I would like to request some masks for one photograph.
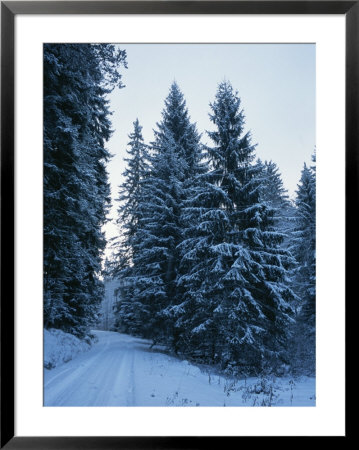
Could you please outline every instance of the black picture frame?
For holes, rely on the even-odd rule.
[[[14,436],[15,409],[14,404],[14,220],[14,52],[14,23],[16,15],[21,14],[270,14],[337,14],[345,15],[346,21],[346,293],[350,292],[350,284],[354,278],[355,265],[349,262],[357,243],[355,221],[349,218],[349,205],[358,205],[359,129],[359,1],[254,1],[134,1],[1,1],[1,435],[0,448],[12,449],[104,449],[206,448],[210,445],[222,445],[235,438],[223,437],[45,437]],[[348,425],[345,436],[348,437]]]

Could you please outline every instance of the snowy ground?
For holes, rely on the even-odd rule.
[[[315,406],[315,379],[304,377],[299,379],[283,378],[262,380],[253,378],[236,382],[221,376],[211,374],[206,370],[167,355],[155,349],[150,349],[150,342],[122,334],[104,331],[95,331],[98,341],[89,352],[80,354],[74,359],[51,370],[44,369],[44,406],[263,406]]]
[[[80,353],[90,350],[91,346],[91,342],[89,341],[81,340],[74,336],[57,329],[52,329],[48,330],[44,329],[44,367],[48,369],[52,369],[57,366],[67,362],[73,359]]]

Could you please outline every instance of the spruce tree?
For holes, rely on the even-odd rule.
[[[139,207],[140,217],[138,233],[134,242],[133,278],[132,283],[134,287],[133,300],[136,304],[137,314],[140,314],[142,335],[157,341],[163,340],[169,336],[168,324],[162,316],[162,312],[168,305],[175,294],[174,289],[174,281],[176,274],[177,255],[176,250],[177,243],[180,239],[180,204],[182,184],[180,180],[183,174],[180,158],[176,154],[174,141],[170,138],[167,143],[163,140],[161,146],[161,150],[152,160],[153,167],[150,175],[144,182],[142,188],[142,201]]]
[[[116,86],[121,86],[120,65],[126,66],[126,54],[112,45],[70,44],[44,44],[44,324],[46,328],[54,327],[81,336],[87,333],[91,325],[96,321],[98,309],[103,293],[103,285],[99,278],[102,254],[105,246],[105,239],[101,229],[105,221],[110,199],[110,193],[106,169],[106,163],[110,156],[104,145],[111,135],[107,94]]]
[[[137,232],[132,244],[133,264],[131,275],[122,281],[132,288],[126,290],[131,293],[133,306],[132,310],[136,312],[136,322],[139,334],[156,340],[171,341],[173,334],[168,308],[177,301],[176,282],[178,267],[178,246],[182,239],[182,209],[189,180],[197,169],[200,158],[199,136],[194,125],[190,120],[184,97],[177,84],[174,82],[166,99],[161,122],[157,123],[154,141],[151,145],[150,169],[148,175],[141,183],[141,194],[138,208],[139,216]]]
[[[133,257],[133,240],[137,233],[139,218],[139,204],[141,197],[141,184],[145,178],[149,170],[149,156],[147,146],[144,142],[141,126],[137,118],[133,124],[133,131],[129,136],[128,148],[127,151],[128,157],[123,160],[128,164],[123,174],[124,181],[120,187],[117,201],[119,202],[117,223],[121,232],[121,240],[116,242],[115,246],[120,252],[118,256],[121,262],[114,273],[121,267],[131,265]]]
[[[137,118],[133,124],[133,131],[129,136],[128,148],[127,151],[128,157],[123,159],[127,162],[127,166],[123,174],[124,180],[119,190],[119,196],[117,200],[119,202],[117,223],[119,227],[120,236],[114,240],[113,245],[115,251],[113,260],[111,264],[112,268],[112,276],[116,279],[122,280],[121,286],[119,290],[120,300],[116,306],[117,325],[122,331],[133,334],[136,334],[141,327],[141,320],[140,312],[141,306],[135,299],[136,287],[132,281],[134,278],[134,263],[136,243],[139,237],[139,221],[141,217],[140,205],[144,198],[141,192],[143,183],[149,172],[149,158],[148,147],[144,142],[141,126]]]
[[[292,235],[293,239],[293,246],[292,250],[297,261],[297,267],[295,273],[293,288],[299,299],[298,306],[297,323],[294,329],[294,347],[295,352],[294,359],[294,369],[311,374],[315,373],[315,334],[316,312],[316,194],[316,187],[315,166],[309,167],[304,164],[297,192],[296,203],[296,218],[295,227]],[[312,161],[315,163],[315,154]]]
[[[216,129],[207,133],[213,142],[213,147],[207,147],[207,155],[210,165],[210,171],[200,177],[187,211],[186,239],[181,243],[183,275],[177,280],[187,294],[185,300],[178,306],[178,321],[184,330],[182,342],[184,348],[193,355],[201,355],[210,362],[221,363],[222,367],[236,371],[247,369],[252,371],[264,369],[264,361],[279,359],[282,355],[286,337],[284,332],[290,320],[291,310],[289,302],[293,295],[288,286],[288,268],[292,260],[285,250],[281,249],[282,235],[274,229],[273,209],[261,200],[261,167],[254,163],[255,147],[251,142],[250,133],[244,131],[244,115],[239,97],[228,81],[219,85],[210,117]]]

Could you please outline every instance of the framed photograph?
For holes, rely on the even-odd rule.
[[[220,1],[1,2],[1,448],[206,448],[215,439],[263,436],[347,436],[345,410],[345,297],[353,269],[348,260],[356,239],[346,206],[358,201],[358,56],[359,2],[333,1]]]

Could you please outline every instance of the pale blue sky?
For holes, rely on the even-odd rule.
[[[209,103],[213,102],[218,84],[225,79],[230,81],[239,94],[246,118],[246,127],[252,131],[252,142],[258,144],[256,154],[263,160],[273,160],[279,166],[285,186],[293,198],[304,162],[309,162],[315,146],[315,44],[120,44],[121,48],[127,51],[128,69],[123,70],[123,81],[126,87],[111,94],[112,121],[115,131],[107,147],[114,156],[108,166],[113,196],[117,197],[118,185],[122,183],[122,173],[125,167],[123,159],[126,155],[127,136],[134,129],[132,124],[137,116],[143,128],[143,134],[146,142],[151,142],[156,122],[161,121],[161,112],[172,81],[176,80],[185,97],[192,121],[196,123],[204,143],[211,144],[204,130],[213,129],[208,116],[210,110]],[[112,225],[106,227],[109,236],[116,232]]]

